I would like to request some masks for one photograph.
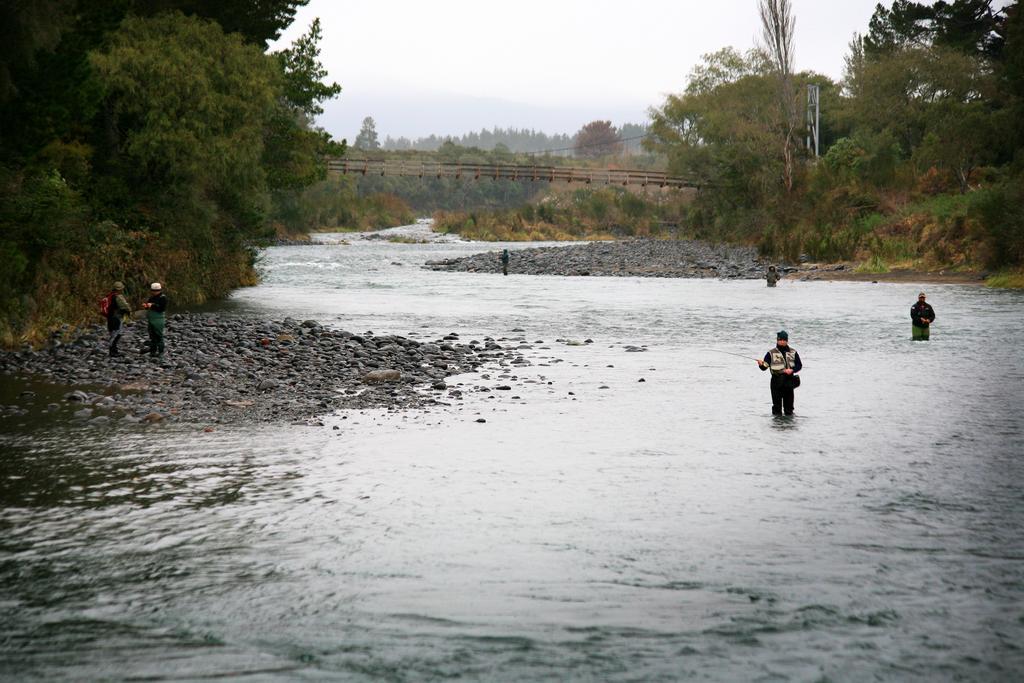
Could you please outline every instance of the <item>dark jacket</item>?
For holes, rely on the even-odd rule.
[[[148,316],[150,320],[157,319],[163,319],[163,315],[167,309],[168,303],[167,297],[162,292],[150,297],[147,301],[151,305],[148,311]]]
[[[913,325],[919,327],[928,327],[935,318],[935,313],[932,307],[928,304],[919,301],[912,306],[910,313]]]

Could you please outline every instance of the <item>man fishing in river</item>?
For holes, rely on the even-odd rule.
[[[771,380],[770,387],[772,399],[772,415],[794,415],[794,390],[800,383],[797,373],[801,370],[802,364],[799,354],[788,343],[788,333],[784,330],[777,332],[777,343],[775,347],[769,350],[761,360],[757,360],[758,365],[762,371],[771,370]]]
[[[924,292],[920,292],[918,296],[918,300],[916,304],[912,306],[910,314],[912,321],[912,340],[928,340],[930,336],[930,324],[935,320],[935,313],[933,307],[926,302],[926,296]]]

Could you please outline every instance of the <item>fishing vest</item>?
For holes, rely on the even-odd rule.
[[[789,348],[785,353],[781,352],[777,346],[769,351],[770,359],[769,369],[773,375],[781,374],[784,369],[793,367],[795,363],[795,358],[796,352]]]

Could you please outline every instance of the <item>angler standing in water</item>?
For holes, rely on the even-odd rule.
[[[930,336],[930,324],[935,320],[935,314],[934,310],[930,305],[926,303],[926,296],[924,292],[920,292],[917,303],[912,307],[910,313],[912,321],[912,340],[929,340]]]
[[[788,345],[788,334],[784,329],[777,333],[777,345],[768,351],[762,360],[757,361],[758,365],[762,371],[771,370],[771,381],[770,385],[772,400],[772,415],[783,415],[794,415],[794,389],[799,386],[800,380],[797,374],[802,369],[802,364],[799,354],[793,348]]]
[[[505,248],[500,257],[502,268],[503,275],[508,276],[508,268],[510,257],[509,249]]]
[[[782,277],[775,265],[770,265],[766,273],[766,279],[768,287],[775,287],[777,283]]]

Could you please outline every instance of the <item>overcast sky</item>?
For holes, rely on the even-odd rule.
[[[285,47],[319,15],[323,29],[321,61],[343,89],[339,98],[329,104],[319,123],[336,137],[353,140],[365,115],[374,117],[379,135],[418,137],[432,133],[456,135],[495,126],[537,129],[549,133],[572,133],[594,119],[644,123],[648,107],[660,104],[666,93],[679,92],[701,55],[730,45],[742,50],[753,47],[760,29],[755,0],[634,0],[628,3],[605,0],[432,0],[311,0],[273,49]],[[796,68],[811,69],[838,79],[849,41],[854,32],[864,32],[877,0],[793,0],[796,19]]]

